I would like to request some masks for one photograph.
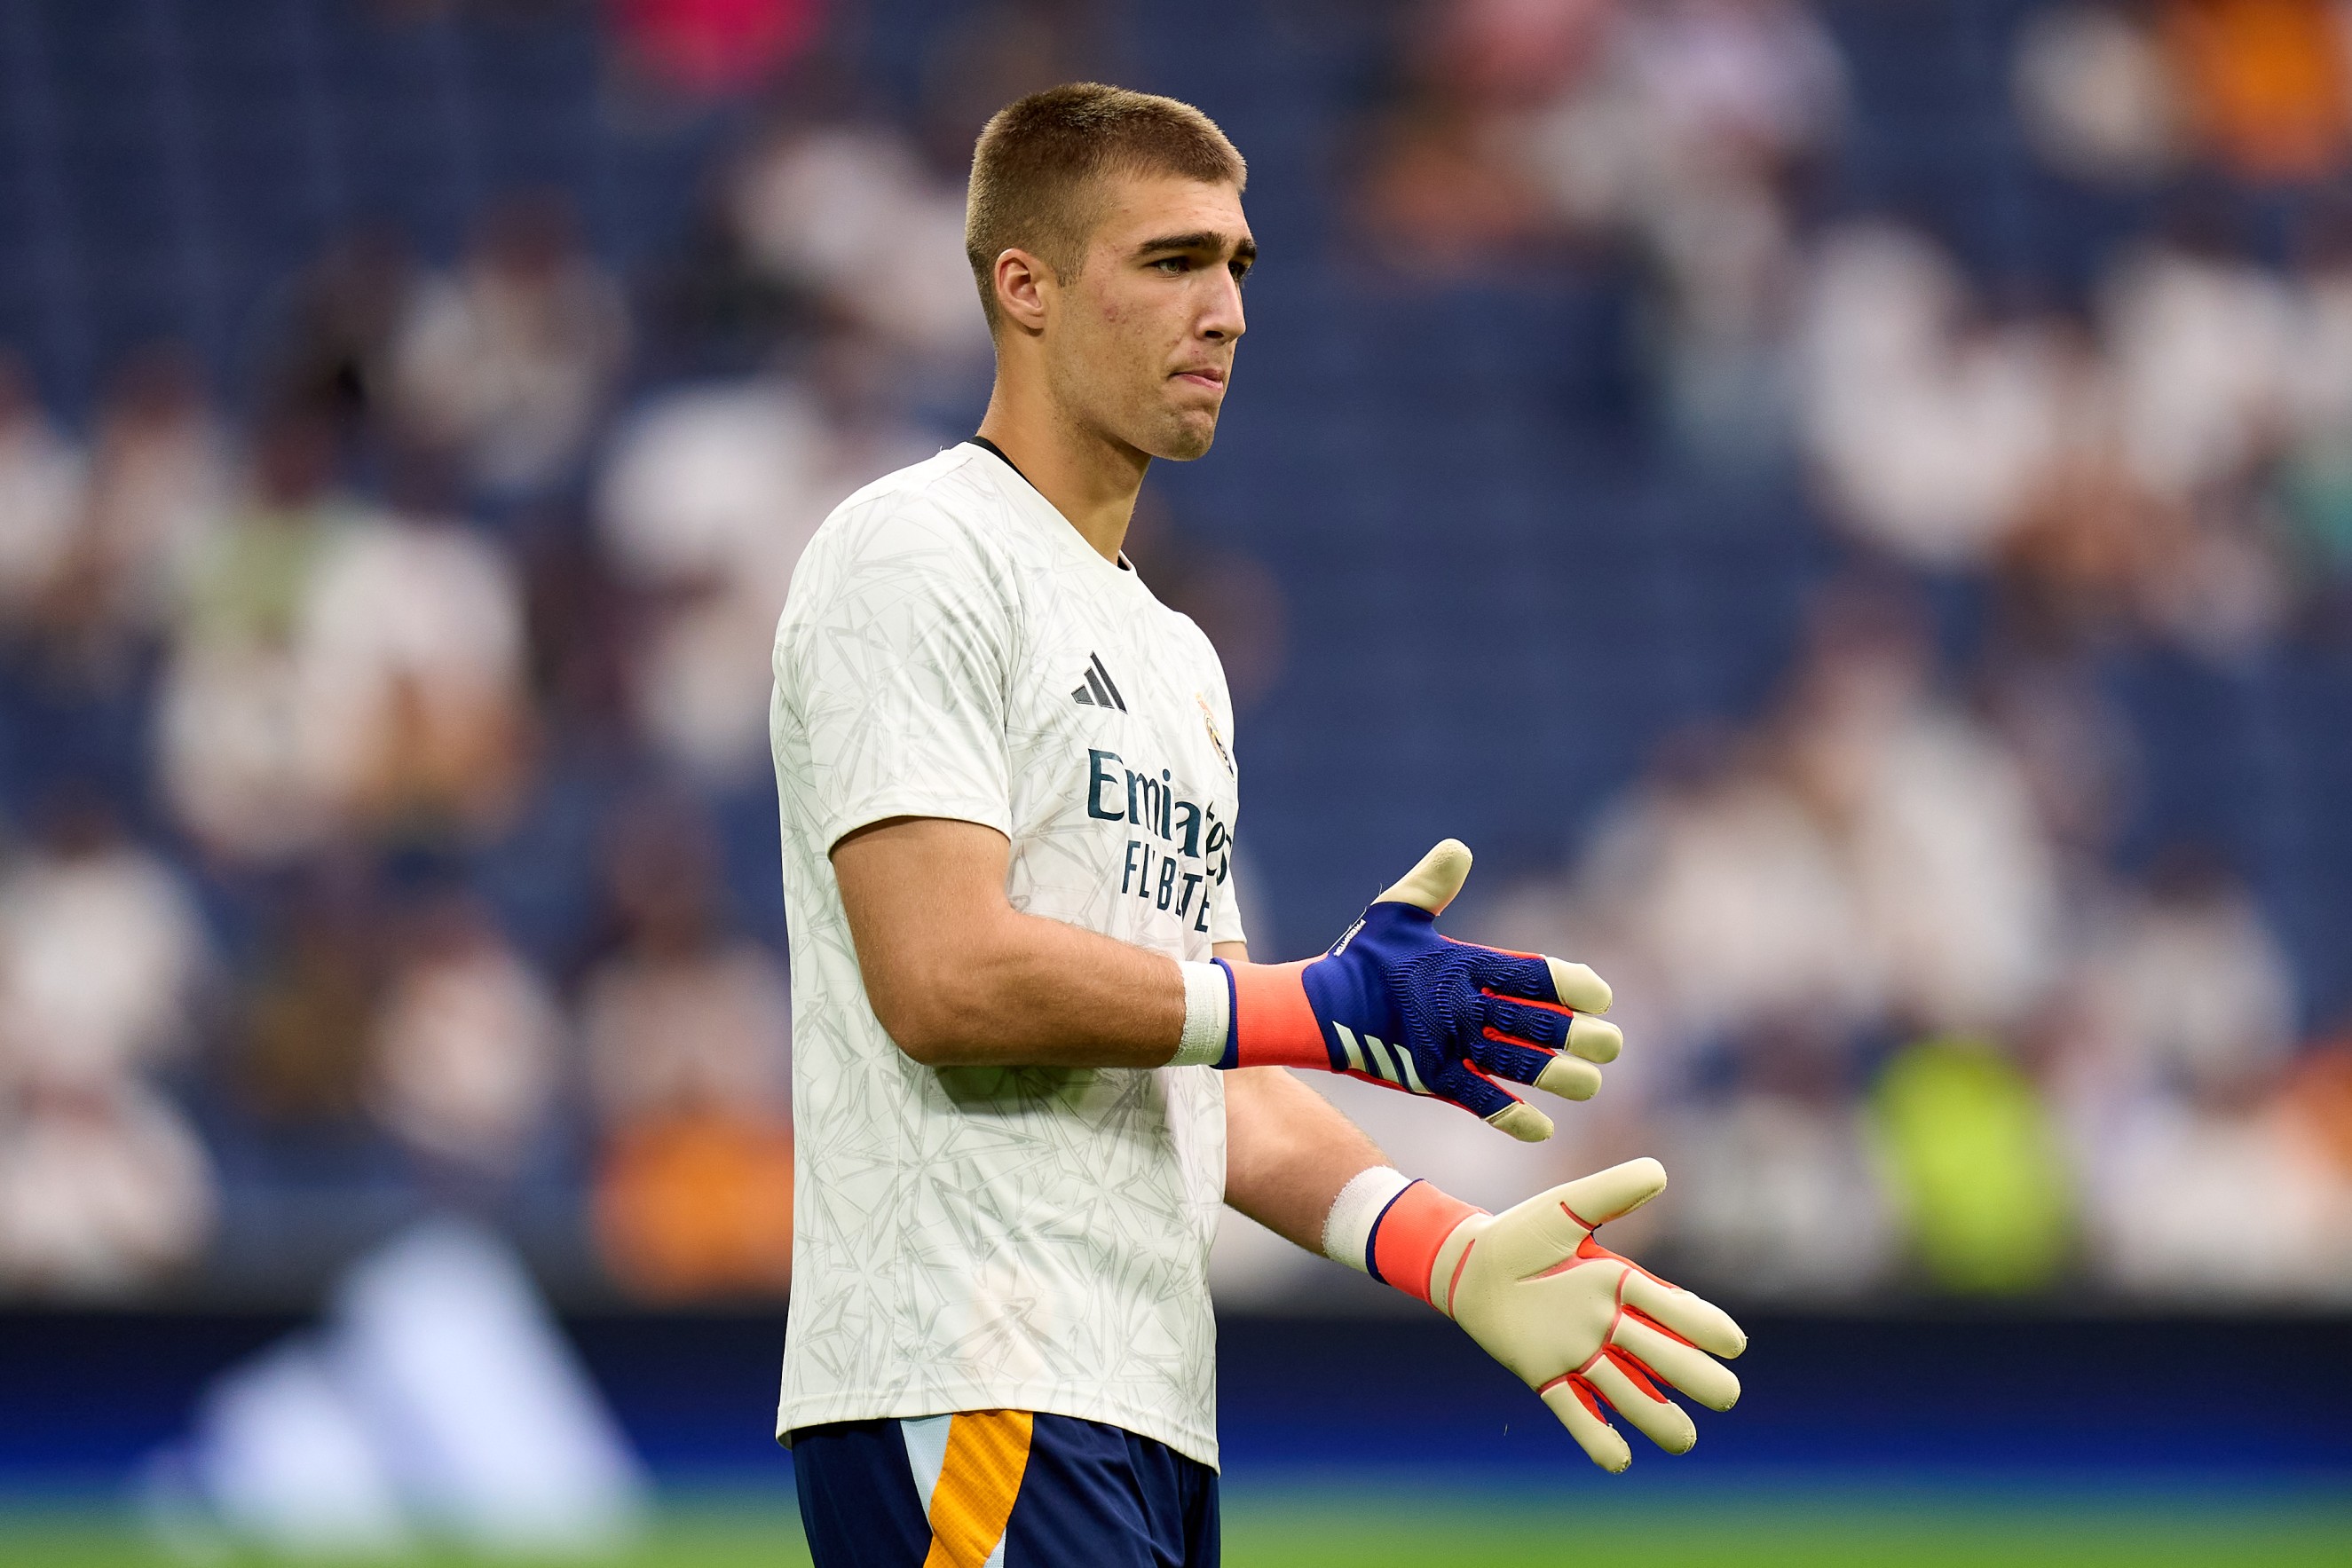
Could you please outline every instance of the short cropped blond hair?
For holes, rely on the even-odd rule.
[[[1078,271],[1100,210],[1097,183],[1108,173],[1164,174],[1244,188],[1246,162],[1224,134],[1201,110],[1177,100],[1096,83],[1072,83],[1034,93],[1003,109],[987,122],[976,143],[967,200],[966,249],[992,331],[999,322],[992,279],[995,259],[1008,248],[1035,255],[1065,281]]]

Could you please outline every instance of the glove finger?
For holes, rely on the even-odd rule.
[[[1729,1410],[1738,1402],[1741,1390],[1737,1375],[1701,1350],[1661,1329],[1637,1312],[1622,1313],[1611,1335],[1611,1343],[1633,1356],[1665,1384],[1717,1411]]]
[[[1609,1346],[1585,1369],[1584,1375],[1592,1384],[1594,1390],[1631,1424],[1668,1453],[1686,1453],[1696,1442],[1697,1431],[1688,1414],[1666,1397],[1637,1363],[1622,1351]]]
[[[1622,1286],[1621,1301],[1667,1331],[1717,1356],[1736,1357],[1745,1350],[1748,1337],[1727,1312],[1708,1301],[1633,1265]]]
[[[1622,1037],[1614,1027],[1599,1019],[1488,998],[1486,1009],[1489,1021],[1473,1055],[1480,1068],[1514,1082],[1528,1083],[1572,1100],[1589,1100],[1599,1091],[1603,1078],[1592,1062],[1614,1060]]]
[[[1588,1230],[1620,1217],[1654,1197],[1667,1184],[1666,1173],[1657,1160],[1644,1156],[1578,1179],[1542,1196],[1560,1205]]]
[[[1457,840],[1449,838],[1436,844],[1410,873],[1381,894],[1375,903],[1401,903],[1412,904],[1433,915],[1443,912],[1462,888],[1473,862],[1470,850]]]
[[[1434,1095],[1460,1106],[1520,1142],[1542,1142],[1552,1135],[1555,1126],[1545,1114],[1499,1086],[1486,1076],[1465,1066],[1455,1066],[1439,1075],[1428,1085]]]
[[[1551,1050],[1563,1050],[1585,1061],[1602,1064],[1615,1061],[1622,1051],[1622,1030],[1608,1021],[1547,1004],[1528,1002],[1486,994],[1480,1002],[1480,1020],[1491,1038],[1506,1038]]]
[[[1565,1046],[1569,1053],[1586,1062],[1604,1064],[1616,1061],[1622,1052],[1624,1035],[1620,1028],[1601,1019],[1579,1013],[1570,1021]]]
[[[1481,1069],[1510,1082],[1529,1084],[1573,1101],[1590,1100],[1601,1087],[1602,1078],[1599,1069],[1587,1062],[1554,1051],[1535,1049],[1518,1041],[1506,1039],[1488,1030],[1474,1050],[1474,1059]]]
[[[1586,1380],[1570,1373],[1538,1390],[1541,1398],[1595,1465],[1613,1473],[1622,1472],[1631,1464],[1632,1451],[1622,1436],[1606,1421],[1601,1403]]]
[[[1583,1101],[1592,1098],[1601,1087],[1602,1076],[1599,1069],[1589,1062],[1565,1054],[1554,1054],[1535,1081],[1535,1086],[1570,1100]]]
[[[1599,1014],[1608,1011],[1614,998],[1611,988],[1589,967],[1541,955],[1455,942],[1454,946],[1469,949],[1473,956],[1472,972],[1482,987],[1496,994]]]

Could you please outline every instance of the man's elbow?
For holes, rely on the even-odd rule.
[[[884,1030],[905,1055],[923,1067],[938,1068],[970,1064],[974,1059],[971,1027],[973,1009],[953,1004],[958,989],[935,978],[914,978],[908,983],[877,988],[869,985],[869,997]]]

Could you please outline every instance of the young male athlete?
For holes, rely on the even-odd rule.
[[[997,381],[979,435],[853,496],[819,530],[800,564],[776,636],[772,720],[795,992],[796,1247],[778,1433],[793,1445],[804,1527],[820,1566],[1214,1563],[1219,1547],[1209,1252],[1222,1204],[1435,1306],[1534,1387],[1597,1464],[1621,1470],[1631,1458],[1606,1409],[1676,1453],[1696,1435],[1663,1385],[1726,1409],[1744,1336],[1723,1312],[1601,1248],[1591,1232],[1664,1186],[1655,1161],[1634,1160],[1490,1216],[1391,1168],[1370,1139],[1286,1068],[1347,1073],[1459,1105],[1518,1139],[1548,1137],[1552,1124],[1505,1082],[1584,1099],[1619,1048],[1605,985],[1582,966],[1453,942],[1433,929],[1470,865],[1462,845],[1442,842],[1318,959],[1278,966],[1249,962],[1231,873],[1238,795],[1233,712],[1216,654],[1192,622],[1160,605],[1119,553],[1147,465],[1208,451],[1244,326],[1241,282],[1254,257],[1240,154],[1199,110],[1165,99],[1084,84],[1033,95],[996,115],[976,146],[966,241],[997,349]]]

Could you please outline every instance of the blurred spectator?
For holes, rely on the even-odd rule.
[[[1982,564],[2013,527],[2052,462],[2085,391],[2080,347],[2042,323],[1987,325],[1957,267],[1925,237],[1904,228],[1872,222],[1825,236],[1815,257],[1805,316],[1804,428],[1810,455],[1841,518],[1862,536],[1915,562],[1938,569]]]
[[[2315,179],[2341,168],[2352,131],[2352,98],[2347,98],[2347,28],[2340,7],[2326,0],[2167,0],[2164,32],[2176,75],[2183,86],[2189,121],[2205,149],[2233,172],[2250,180],[2285,182]]]
[[[582,1019],[591,1088],[607,1137],[595,1195],[600,1245],[614,1276],[634,1291],[659,1299],[782,1289],[789,1281],[793,1179],[788,1109],[790,1009],[786,977],[773,956],[753,941],[724,934],[715,909],[716,852],[704,823],[682,806],[646,803],[624,822],[608,873],[623,945],[593,970],[584,987]]]
[[[2258,267],[2232,242],[2224,214],[2196,206],[2182,212],[2170,237],[2135,255],[2111,277],[2103,301],[2104,331],[2115,372],[2127,461],[2138,480],[2161,497],[2177,498],[2243,474],[2275,436],[2286,414],[2290,364],[2295,356],[2296,325],[2292,298],[2277,277]]]
[[[383,976],[378,953],[379,924],[365,879],[332,865],[310,875],[285,903],[268,942],[262,968],[245,998],[234,1061],[236,1089],[245,1106],[267,1123],[332,1126],[355,1117],[363,1107],[371,1024],[377,1008]]]
[[[543,984],[514,952],[487,911],[464,895],[442,894],[411,915],[390,981],[373,1024],[368,1094],[375,1116],[413,1149],[455,1172],[495,1178],[512,1175],[552,1105],[561,1073],[562,1019]]]
[[[756,88],[772,78],[820,36],[825,8],[822,0],[610,0],[607,6],[623,62],[634,76],[663,89],[688,98],[721,98]]]
[[[307,413],[276,416],[257,435],[247,500],[195,556],[184,593],[156,719],[164,792],[183,822],[209,852],[229,860],[272,860],[315,844],[331,826],[330,802],[307,737],[300,629],[320,566],[359,518],[333,492],[332,428],[324,414]]]
[[[53,808],[41,845],[0,877],[0,1084],[15,1082],[67,1087],[111,1083],[189,1043],[198,988],[207,967],[206,935],[177,875],[159,858],[127,841],[104,807],[79,799]]]
[[[1747,1044],[1740,1092],[1727,1099],[1701,1101],[1669,1112],[1664,1126],[1677,1200],[1669,1223],[1683,1272],[1752,1298],[1816,1302],[1852,1300],[1886,1283],[1895,1260],[1895,1223],[1861,1114],[1855,1106],[1836,1051],[1796,1019],[1794,1028],[1766,1031]]]
[[[2294,564],[2326,611],[2342,609],[2345,591],[2352,585],[2352,210],[2339,204],[2315,214],[2302,247],[2293,371],[2292,430],[2279,486],[2297,558]]]
[[[962,188],[928,172],[909,138],[882,127],[844,123],[820,126],[779,125],[756,147],[737,173],[731,202],[732,217],[753,261],[779,280],[818,295],[836,314],[901,350],[948,362],[974,361],[989,343],[964,249]]]
[[[0,1288],[75,1297],[124,1294],[193,1260],[210,1231],[213,1204],[210,1166],[177,1111],[142,1082],[139,1073],[191,1043],[199,989],[208,967],[206,936],[179,878],[158,858],[129,842],[104,808],[79,795],[52,808],[40,846],[0,876]]]
[[[572,211],[555,196],[513,198],[486,217],[471,252],[454,274],[432,278],[419,289],[399,329],[394,350],[399,412],[406,437],[460,453],[472,482],[493,493],[509,496],[540,491],[562,476],[579,455],[625,358],[629,328],[619,289],[602,267],[580,248]]]
[[[328,799],[358,824],[411,831],[481,831],[502,822],[521,785],[529,742],[522,591],[513,568],[485,537],[446,517],[400,512],[353,526],[321,558],[303,605],[297,645],[301,687],[299,731]]]
[[[0,628],[17,622],[51,582],[74,539],[80,515],[85,469],[82,456],[48,419],[21,361],[0,349]]]
[[[2179,847],[2161,859],[2145,891],[2113,910],[2091,957],[2104,1032],[2124,1057],[2118,1067],[2141,1086],[2226,1086],[2267,1076],[2282,1064],[2295,1040],[2296,1004],[2287,959],[2256,907],[2224,868],[2201,851]]]
[[[2352,1031],[2340,1030],[2305,1053],[2291,1071],[2282,1103],[2290,1124],[2333,1174],[2336,1188],[2334,1234],[2352,1246]],[[2352,1258],[2346,1259],[2347,1269],[2352,1269]]]
[[[2083,1135],[2093,1160],[2096,1245],[2116,1281],[2137,1292],[2189,1301],[2352,1291],[2352,1234],[2346,1231],[2342,1177],[2280,1092],[2294,1040],[2295,1003],[2284,957],[2246,894],[2208,858],[2178,851],[2160,865],[2145,894],[2118,909],[2095,957],[2095,1038],[2108,1082]]]
[[[416,277],[404,235],[387,227],[369,225],[340,237],[293,283],[261,371],[267,396],[279,406],[328,418],[346,438],[388,413],[394,391],[392,359],[394,334],[415,304]]]
[[[1403,99],[1375,130],[1360,196],[1360,225],[1373,244],[1406,269],[1445,276],[1539,253],[1557,239],[1632,240],[1659,266],[1677,326],[1701,336],[1748,336],[1765,329],[1787,242],[1781,202],[1790,179],[1833,138],[1842,116],[1843,74],[1832,45],[1808,8],[1790,0],[1664,0],[1642,6],[1596,0],[1547,5],[1517,0],[1448,0],[1424,9],[1407,46],[1409,81]]]
[[[870,384],[881,371],[868,343],[841,333],[823,345],[807,386],[778,376],[677,391],[648,405],[621,429],[597,498],[604,536],[618,567],[651,601],[653,625],[635,653],[633,679],[639,724],[649,737],[706,781],[734,783],[766,767],[769,657],[776,620],[802,549],[833,507],[872,479],[927,455],[932,446],[908,427]]]
[[[215,1205],[211,1166],[185,1124],[169,1104],[132,1078],[99,1078],[23,1085],[0,1092],[0,1291],[75,1298],[128,1296],[196,1259],[211,1230]]]
[[[2055,5],[2031,16],[2020,32],[2012,76],[2012,94],[2028,138],[2040,156],[2053,168],[2079,179],[2116,185],[2149,183],[2168,172],[2181,152],[2184,135],[2179,89],[2156,19],[2145,4],[2094,2]]]
[[[1998,1030],[2030,1014],[2056,976],[2062,934],[2057,868],[2026,780],[1990,729],[1936,695],[1932,653],[1919,607],[1903,595],[1860,583],[1839,589],[1823,599],[1783,723],[1798,789],[1839,842],[1859,912],[1862,944],[1884,977],[1891,1015],[1908,1029],[1940,1031]]]
[[[1792,412],[1786,345],[1801,284],[1792,199],[1843,129],[1843,69],[1833,43],[1809,6],[1795,0],[1662,0],[1654,4],[1551,7],[1595,30],[1540,106],[1515,115],[1504,136],[1542,194],[1549,221],[1584,237],[1626,241],[1649,271],[1670,422],[1688,455],[1703,462],[1751,467],[1784,451]],[[1463,6],[1463,16],[1540,13],[1544,6]]]
[[[1402,51],[1406,80],[1402,97],[1369,131],[1357,200],[1357,227],[1378,256],[1403,273],[1439,278],[1478,273],[1497,261],[1528,260],[1556,236],[1541,181],[1513,154],[1518,120],[1593,69],[1613,7],[1605,0],[1552,5],[1513,4],[1508,0],[1468,0],[1419,7]]]
[[[125,368],[101,418],[85,506],[75,535],[52,579],[43,614],[50,644],[89,669],[110,666],[164,619],[184,573],[218,524],[232,490],[226,442],[193,364],[183,350],[169,347],[147,351]]]
[[[1835,1039],[1876,1014],[1882,981],[1840,849],[1759,747],[1699,735],[1677,742],[1642,789],[1602,820],[1578,878],[1582,900],[1647,956],[1650,1006],[1664,1009],[1667,1040],[1701,1044],[1738,1032],[1802,1019]]]
[[[2015,1295],[2048,1287],[2067,1260],[2074,1227],[2074,1200],[2056,1124],[2036,1086],[2000,1049],[1986,1040],[1948,1036],[1910,1046],[1890,1061],[1873,1091],[1871,1110],[1889,1178],[1915,1256],[1930,1281],[1946,1291]]]

